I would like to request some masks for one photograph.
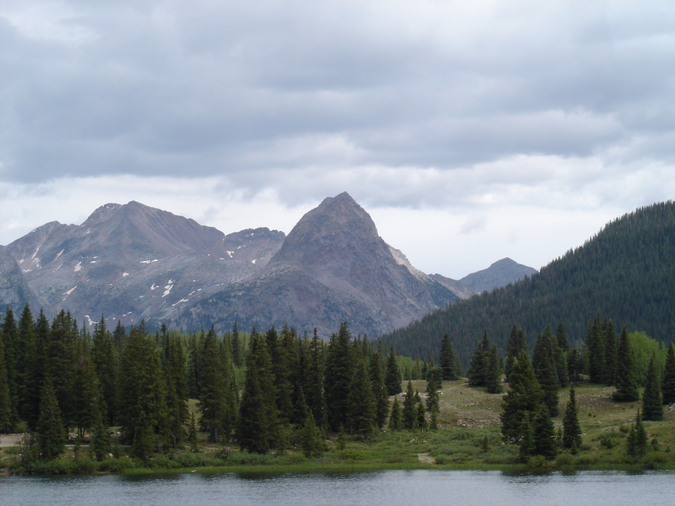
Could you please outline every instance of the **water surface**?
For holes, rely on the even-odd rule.
[[[646,504],[654,506],[675,504],[675,472],[652,472],[633,474],[622,472],[579,472],[571,474],[555,473],[543,475],[511,475],[501,472],[421,470],[362,473],[323,473],[187,474],[128,476],[0,477],[0,505],[29,506],[35,505],[66,506],[93,505],[105,506],[130,505],[156,506],[239,505],[282,505],[305,506],[315,505],[414,506],[438,505],[477,506],[550,506],[561,505],[584,506],[609,505],[616,506]]]

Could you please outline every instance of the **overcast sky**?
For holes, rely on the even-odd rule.
[[[300,217],[324,198],[346,191],[371,214],[382,237],[424,271],[460,278],[506,256],[537,269],[596,234],[606,222],[636,208],[675,197],[675,2],[569,1],[298,1],[0,0],[0,245],[9,243],[48,221],[80,224],[101,204],[134,200],[217,227],[225,233],[262,226],[289,232]]]

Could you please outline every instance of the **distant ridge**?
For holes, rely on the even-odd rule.
[[[461,284],[469,288],[475,292],[489,291],[495,288],[499,288],[520,280],[537,272],[536,269],[517,263],[509,258],[504,258],[494,263],[486,269],[470,274],[459,280]]]
[[[486,329],[490,340],[503,349],[511,327],[516,324],[524,329],[531,344],[547,325],[554,326],[563,320],[570,341],[578,345],[584,338],[587,323],[598,313],[612,319],[616,327],[644,331],[653,338],[668,343],[675,341],[675,270],[672,265],[675,254],[675,205],[670,201],[638,209],[609,223],[597,234],[580,247],[570,251],[531,276],[514,284],[475,296],[434,312],[417,321],[384,336],[387,343],[394,344],[402,354],[424,356],[437,351],[441,337],[448,332],[463,361],[467,363],[476,344]]]

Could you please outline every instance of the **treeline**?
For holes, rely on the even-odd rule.
[[[495,346],[490,344],[486,332],[472,355],[470,368],[467,374],[471,386],[485,386],[489,393],[501,393],[503,375],[508,383],[508,390],[502,401],[501,427],[502,435],[507,442],[520,445],[520,459],[526,462],[533,457],[553,459],[562,449],[576,455],[581,443],[581,430],[577,414],[574,383],[586,377],[592,383],[616,387],[612,397],[616,402],[631,402],[642,401],[636,421],[627,439],[627,454],[633,458],[641,457],[648,450],[643,420],[660,421],[664,416],[664,405],[675,403],[675,345],[671,344],[667,350],[652,346],[653,340],[646,341],[637,333],[632,340],[625,326],[618,337],[611,321],[598,315],[588,327],[584,344],[578,348],[570,348],[564,324],[559,324],[555,334],[548,325],[538,336],[531,356],[529,352],[523,330],[513,326],[507,341],[507,354],[503,361],[499,360]],[[570,386],[570,398],[565,410],[561,427],[556,434],[552,418],[559,416],[559,390]],[[643,351],[646,345],[652,349],[643,380],[639,379],[636,351]],[[662,365],[658,365],[657,350],[664,354]]]
[[[448,331],[465,368],[474,348],[485,330],[503,353],[512,324],[517,321],[529,338],[528,345],[532,347],[537,333],[551,322],[565,321],[570,342],[578,346],[584,339],[587,325],[598,312],[623,326],[645,332],[656,339],[669,343],[675,339],[675,271],[670,262],[675,255],[675,205],[670,201],[639,209],[607,224],[595,237],[543,268],[541,272],[511,285],[458,302],[438,310],[407,326],[384,336],[385,342],[393,345],[404,355],[425,357],[436,350],[435,340]]]
[[[131,445],[131,454],[141,459],[194,441],[197,425],[215,442],[235,442],[249,452],[264,453],[272,449],[283,452],[293,441],[300,441],[303,449],[325,440],[326,431],[356,434],[366,438],[392,420],[391,428],[425,427],[428,421],[434,427],[438,404],[425,405],[417,392],[406,398],[405,406],[391,417],[389,396],[401,393],[401,373],[393,347],[386,351],[381,343],[370,342],[366,336],[353,338],[345,322],[326,344],[316,335],[299,337],[294,329],[284,326],[278,333],[274,326],[263,334],[254,329],[244,338],[235,325],[232,332],[220,336],[211,330],[185,336],[163,329],[151,334],[142,323],[127,330],[120,323],[111,333],[103,316],[90,333],[64,310],[50,323],[41,311],[35,322],[27,305],[17,322],[10,308],[6,312],[0,332],[0,427],[1,431],[25,430],[34,434],[35,452],[50,457],[60,454],[67,431],[81,441],[86,433],[100,458],[111,448],[108,427],[119,426],[119,444]],[[423,364],[424,372],[441,380],[441,368]],[[190,416],[188,399],[197,399],[198,419]],[[416,412],[415,423],[405,421],[411,402]],[[432,382],[431,398],[439,387]]]

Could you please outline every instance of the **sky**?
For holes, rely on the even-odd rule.
[[[609,221],[643,206],[675,197],[675,2],[600,0],[349,1],[97,0],[0,0],[0,244],[6,245],[48,221],[80,224],[100,205],[134,200],[187,217],[227,233],[264,226],[288,233],[301,216],[327,198],[346,191],[372,216],[384,241],[403,251],[417,269],[458,279],[505,257],[538,269],[588,240]]]

